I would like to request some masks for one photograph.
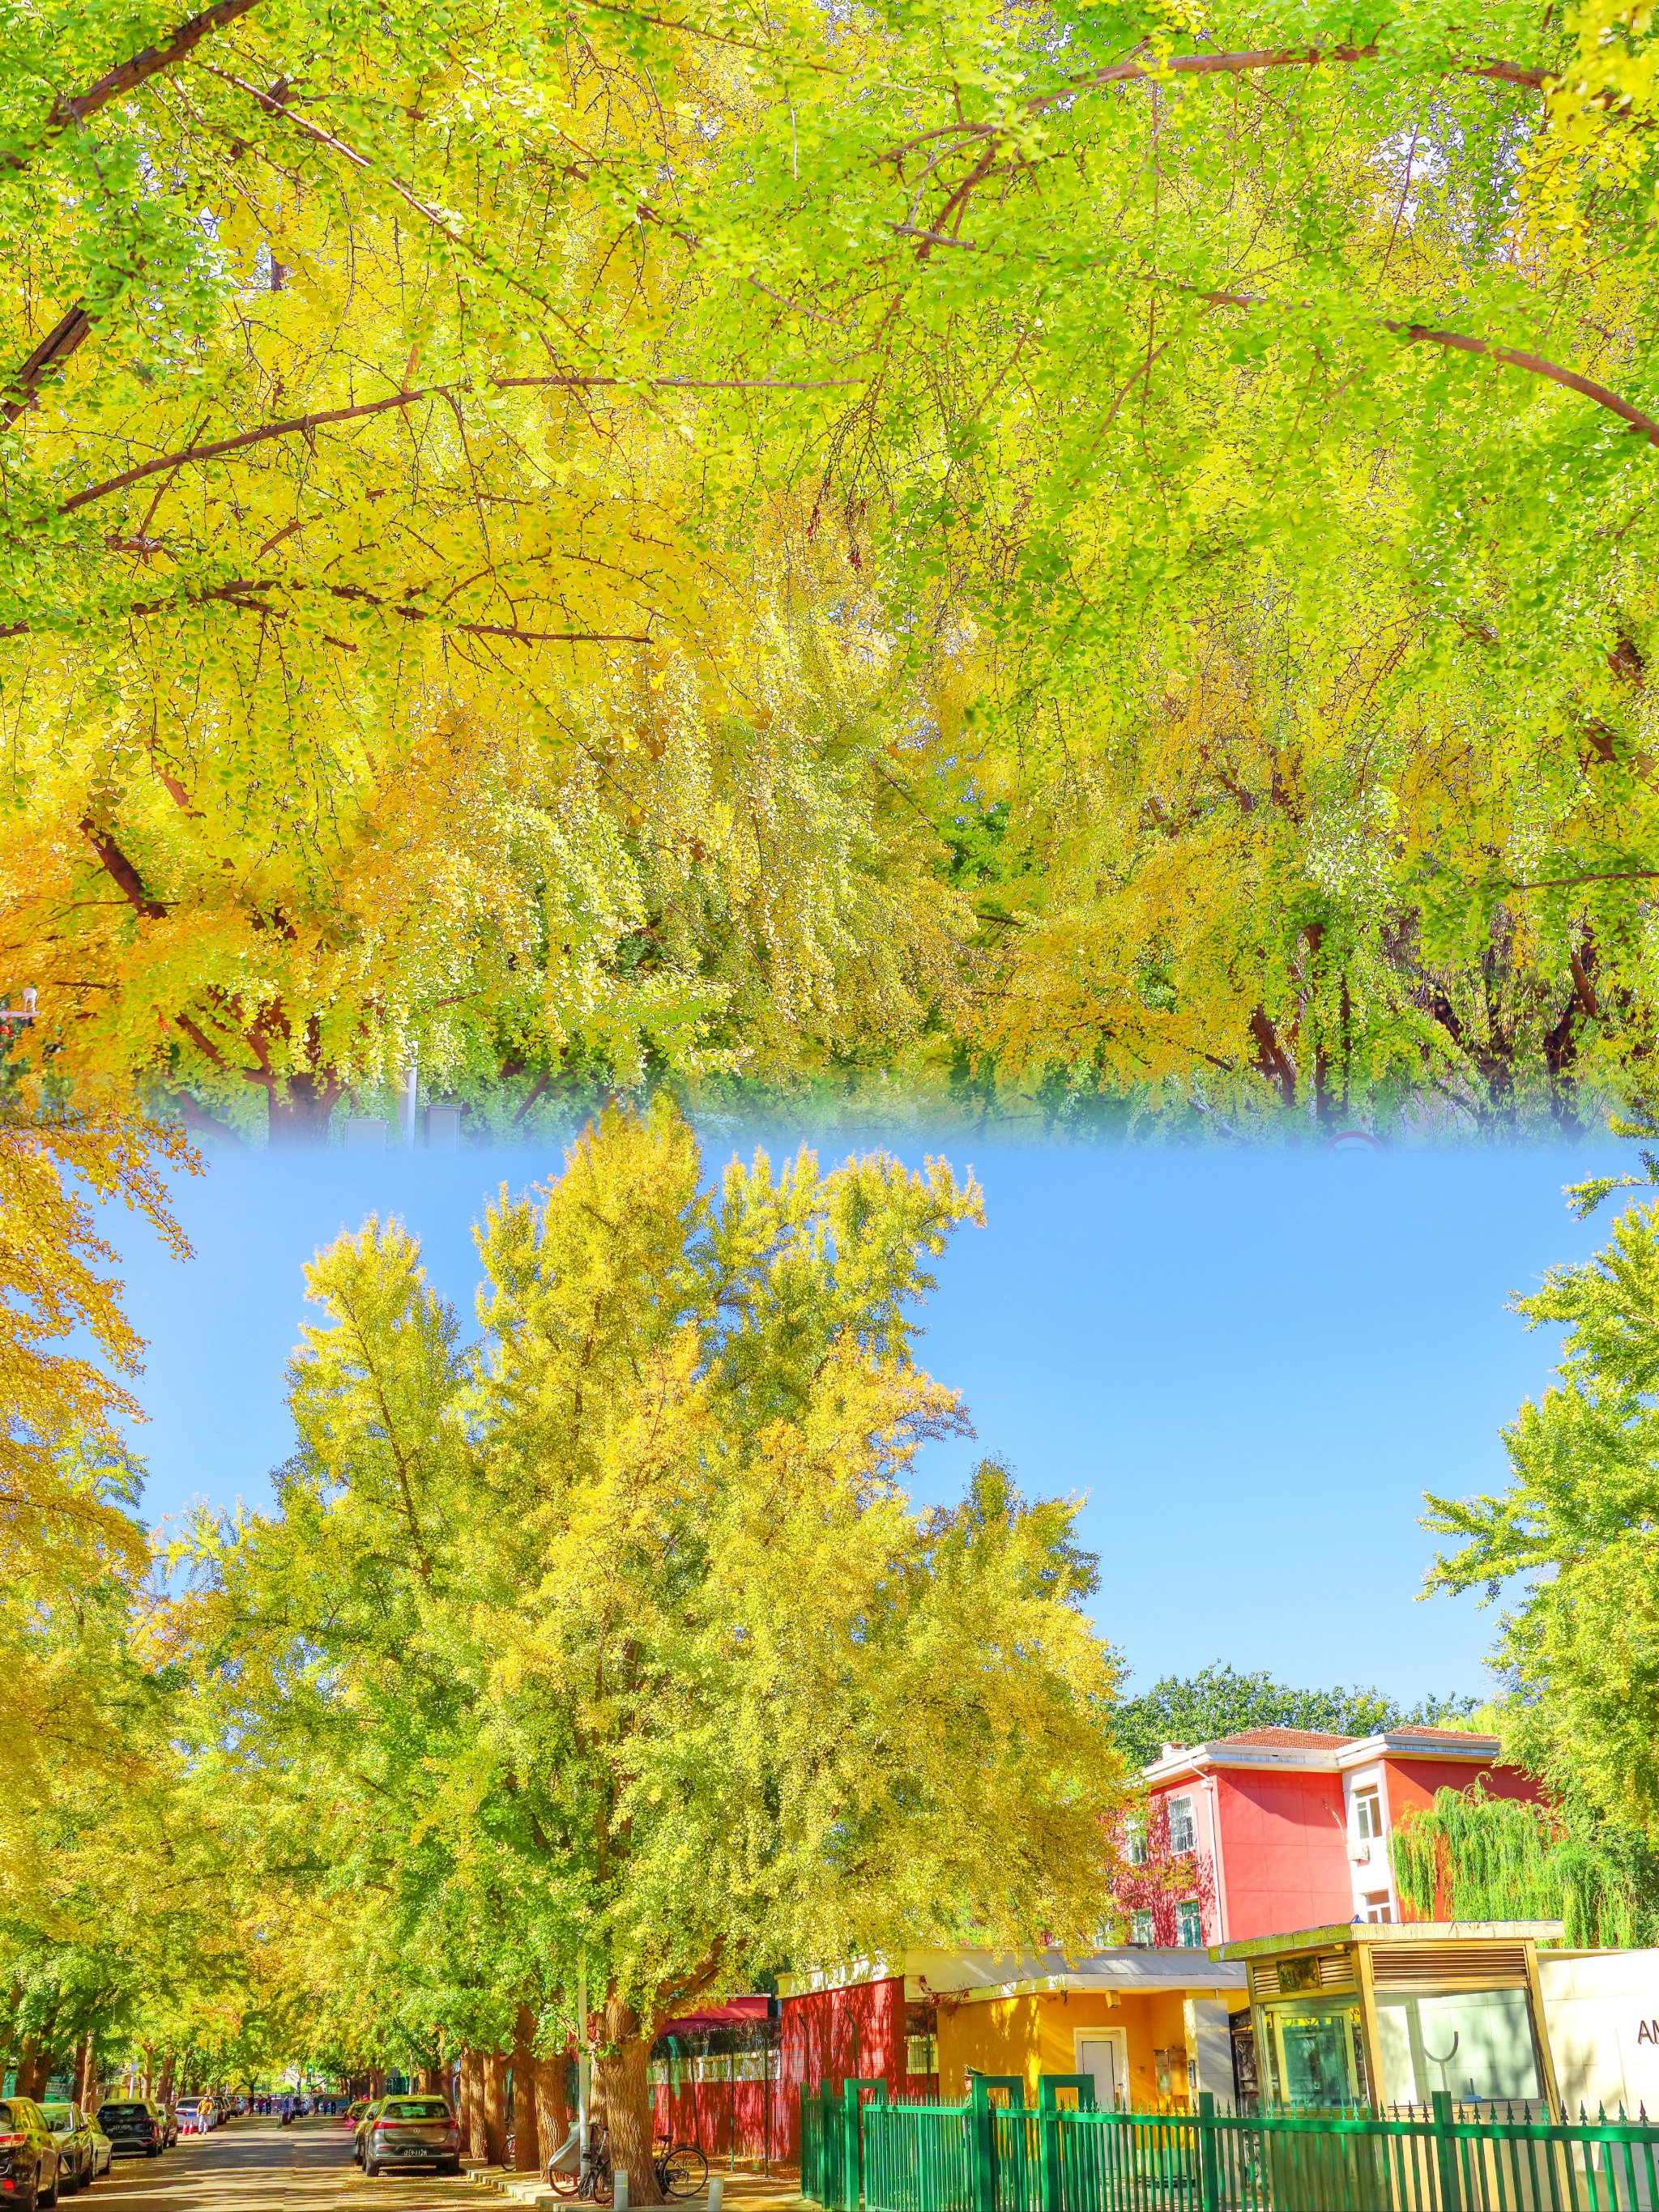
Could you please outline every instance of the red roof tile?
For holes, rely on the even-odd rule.
[[[1322,1749],[1341,1747],[1360,1739],[1349,1735],[1282,1727],[1270,1727],[1231,1734],[1219,1740],[1229,1744],[1261,1747]]]

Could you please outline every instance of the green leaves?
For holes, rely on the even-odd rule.
[[[1515,1480],[1500,1496],[1456,1501],[1430,1498],[1430,1527],[1462,1540],[1461,1548],[1437,1560],[1431,1589],[1514,1588],[1498,1651],[1523,1694],[1516,1721],[1533,1761],[1584,1798],[1600,1816],[1655,1830],[1659,1785],[1649,1740],[1659,1677],[1659,1640],[1654,1626],[1659,1511],[1659,1223],[1652,1208],[1632,1206],[1616,1223],[1612,1243],[1589,1263],[1553,1272],[1541,1292],[1516,1303],[1532,1324],[1565,1325],[1559,1384],[1522,1408],[1506,1437]]]

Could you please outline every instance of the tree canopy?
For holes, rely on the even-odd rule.
[[[1166,1742],[1187,1747],[1247,1729],[1280,1727],[1363,1736],[1405,1723],[1454,1725],[1474,1706],[1473,1698],[1429,1698],[1409,1708],[1375,1689],[1303,1690],[1283,1685],[1265,1671],[1245,1673],[1218,1660],[1189,1678],[1164,1677],[1143,1692],[1120,1699],[1111,1717],[1112,1735],[1133,1767],[1155,1761]]]
[[[1199,16],[1168,0],[1013,10],[884,0],[854,13],[726,0],[666,15],[629,0],[461,0],[441,9],[335,0],[231,0],[188,18],[155,0],[94,10],[33,0],[0,31],[0,262],[15,333],[0,447],[0,671],[8,734],[0,841],[0,968],[40,998],[8,1049],[72,1081],[108,1078],[232,1128],[311,1129],[408,1064],[476,1098],[599,1073],[848,1080],[874,1065],[966,1093],[1208,1114],[1573,1121],[1603,1092],[1640,1092],[1652,1024],[1647,887],[1656,872],[1650,763],[1653,134],[1646,20],[1600,0],[1548,17],[1496,0],[1451,25],[1431,0],[1344,10],[1287,0]]]

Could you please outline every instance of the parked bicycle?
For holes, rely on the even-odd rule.
[[[569,2141],[547,2161],[547,2180],[556,2196],[609,2204],[613,2201],[614,2182],[606,2130],[602,2125],[591,2130],[587,2153],[573,2162]],[[702,2194],[706,2190],[708,2170],[706,2156],[694,2145],[661,2142],[653,2148],[653,2166],[659,2192],[672,2201],[683,2201]]]

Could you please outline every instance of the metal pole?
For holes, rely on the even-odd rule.
[[[416,1144],[418,1091],[418,1048],[411,1042],[406,1076],[404,1115],[404,1135],[405,1145],[411,1149]]]
[[[580,1956],[577,1978],[578,2041],[578,2124],[580,2155],[586,2160],[589,2146],[589,2105],[590,2072],[588,2053],[586,1971],[585,1950]]]

